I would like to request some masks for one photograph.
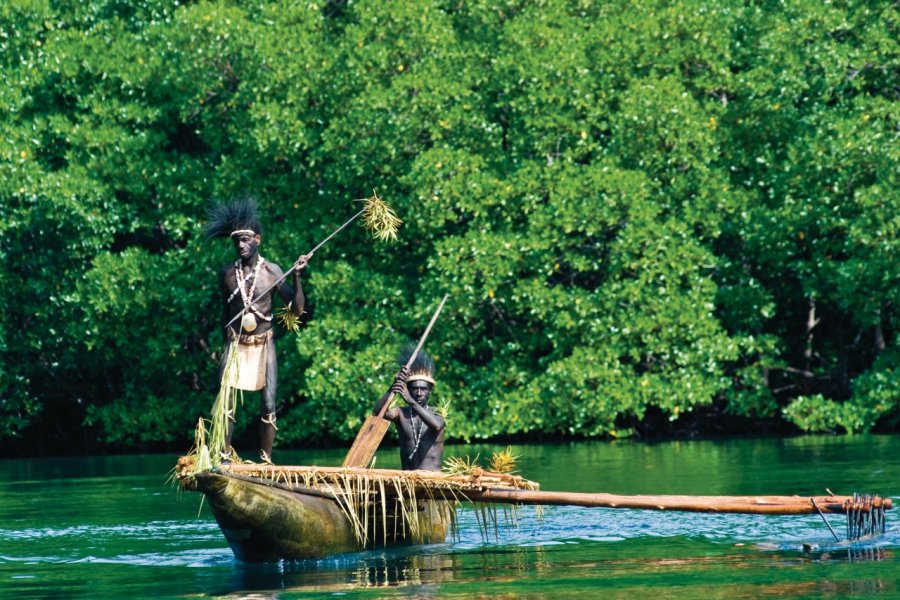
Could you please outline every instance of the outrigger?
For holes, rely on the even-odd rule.
[[[869,495],[835,496],[718,496],[626,495],[541,491],[537,483],[512,474],[489,471],[476,467],[466,474],[364,468],[235,464],[194,472],[194,457],[181,457],[175,471],[181,488],[203,493],[235,557],[246,562],[310,559],[380,547],[403,545],[445,543],[454,526],[457,506],[467,502],[495,507],[475,512],[482,520],[497,519],[496,504],[509,507],[559,505],[653,510],[778,515],[820,514],[841,513],[847,515],[847,534],[850,541],[885,532],[885,511],[892,508],[892,499]]]

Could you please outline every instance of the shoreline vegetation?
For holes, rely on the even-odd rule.
[[[203,242],[201,230],[211,201],[253,194],[264,212],[261,255],[286,265],[359,209],[354,200],[378,194],[404,221],[394,242],[373,244],[365,232],[347,230],[316,255],[303,276],[308,305],[297,335],[279,330],[279,447],[348,446],[396,372],[394,349],[416,336],[438,296],[451,297],[427,347],[437,366],[434,398],[446,414],[448,441],[517,442],[580,439],[663,439],[739,435],[895,432],[900,418],[900,186],[898,130],[900,9],[895,3],[853,0],[835,5],[806,0],[785,5],[693,0],[632,3],[567,1],[375,2],[195,2],[90,0],[64,7],[45,1],[12,0],[0,10],[0,98],[1,285],[9,298],[0,317],[0,455],[186,451],[199,416],[210,417],[223,338],[215,270],[234,256],[230,247]],[[234,431],[252,436],[258,398],[247,393]]]
[[[447,456],[472,460],[470,445],[499,449],[512,446],[552,446],[593,442],[604,443],[621,442],[654,445],[675,442],[708,442],[738,440],[800,440],[810,436],[821,438],[840,438],[846,435],[835,431],[825,432],[801,432],[788,424],[773,422],[769,428],[749,429],[742,427],[731,429],[718,428],[714,431],[702,431],[696,428],[674,430],[666,433],[644,434],[637,432],[630,436],[621,438],[542,434],[538,433],[468,439],[454,438],[444,443]],[[190,442],[185,437],[184,441],[148,444],[140,447],[108,445],[99,446],[87,444],[77,447],[60,448],[44,447],[33,452],[21,445],[13,444],[0,450],[0,459],[37,458],[60,458],[73,456],[130,455],[162,454],[180,456],[189,451]],[[301,443],[275,444],[275,453],[317,450],[347,450],[351,442],[341,439],[333,439],[305,445]],[[254,448],[258,443],[251,431],[242,436],[234,435],[235,447],[240,459],[255,458]],[[399,444],[395,436],[387,435],[378,450],[379,455],[396,454]],[[881,436],[895,433],[874,431],[864,435]],[[275,465],[281,464],[276,456]]]

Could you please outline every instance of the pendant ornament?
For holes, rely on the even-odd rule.
[[[271,320],[271,317],[267,318],[263,315],[252,305],[255,300],[254,295],[255,290],[258,279],[258,274],[265,261],[260,255],[257,259],[256,265],[253,270],[249,275],[245,277],[241,263],[239,260],[235,262],[235,273],[237,285],[228,300],[229,304],[236,295],[240,294],[244,308],[245,313],[241,320],[241,327],[244,332],[250,333],[257,329],[258,325],[257,316],[266,320]]]
[[[242,318],[241,323],[242,328],[244,331],[249,333],[254,331],[257,327],[257,321],[254,314],[250,313],[246,313]]]

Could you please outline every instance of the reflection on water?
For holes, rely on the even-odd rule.
[[[900,543],[896,514],[889,510],[885,535],[850,544],[835,541],[819,515],[765,516],[550,507],[539,517],[531,506],[509,515],[515,526],[504,526],[483,535],[479,513],[469,508],[460,511],[455,539],[446,544],[357,553],[317,560],[251,566],[235,561],[216,524],[195,494],[178,494],[164,483],[175,457],[155,456],[68,460],[0,461],[0,597],[122,598],[152,595],[158,598],[194,596],[285,598],[323,596],[446,598],[591,597],[634,599],[652,593],[674,598],[719,597],[833,597],[851,595],[896,595],[900,571],[896,549]],[[820,494],[826,486],[838,493],[893,491],[900,467],[882,458],[900,452],[900,439],[859,437],[676,443],[647,445],[634,443],[537,445],[514,448],[521,455],[520,474],[539,481],[544,489],[622,493],[769,494]],[[286,462],[301,464],[339,464],[343,451],[281,454]],[[491,446],[447,448],[450,455],[490,455]],[[838,535],[847,529],[842,515],[826,515]],[[390,468],[395,452],[379,462]],[[498,522],[507,521],[501,509]]]
[[[384,555],[368,559],[354,571],[354,583],[359,587],[378,587],[427,583],[431,584],[452,581],[458,562],[456,554],[441,554],[427,553],[393,557]]]
[[[243,598],[248,592],[264,595],[276,590],[279,598],[316,591],[329,594],[374,592],[376,597],[410,596],[401,590],[412,587],[416,598],[472,596],[473,589],[502,588],[509,597],[518,597],[508,591],[528,585],[533,597],[579,595],[575,589],[603,588],[608,596],[622,599],[639,592],[642,586],[664,587],[675,584],[671,597],[697,597],[680,588],[685,580],[716,588],[718,597],[759,597],[769,595],[798,596],[895,591],[890,576],[873,576],[866,572],[832,570],[827,581],[820,580],[820,565],[856,568],[861,563],[890,563],[891,572],[896,572],[894,548],[899,540],[891,538],[853,544],[828,544],[826,539],[814,551],[803,551],[800,543],[714,543],[682,535],[656,539],[639,537],[612,542],[591,541],[577,535],[568,540],[550,539],[545,543],[515,544],[502,537],[498,542],[479,543],[465,549],[452,544],[361,553],[314,561],[302,561],[272,565],[243,565],[236,562],[227,583],[221,580],[214,593]],[[573,527],[579,526],[570,513],[561,516]]]
[[[229,597],[261,597],[284,598],[313,591],[331,594],[372,592],[377,597],[445,598],[458,596],[491,598],[490,593],[472,594],[475,590],[504,589],[506,597],[519,597],[508,590],[528,590],[526,597],[564,597],[590,593],[592,588],[602,588],[606,598],[646,597],[646,589],[675,584],[665,595],[673,597],[697,598],[697,589],[683,587],[686,582],[717,589],[716,597],[753,597],[776,596],[794,597],[895,592],[897,587],[889,577],[867,576],[842,577],[840,572],[831,571],[827,578],[819,578],[817,565],[836,561],[846,564],[850,553],[856,558],[876,561],[893,560],[893,554],[882,549],[846,549],[814,555],[778,551],[693,554],[669,557],[638,556],[636,547],[627,548],[628,557],[611,556],[610,548],[600,544],[569,544],[561,553],[557,547],[546,548],[488,547],[476,551],[460,552],[449,547],[412,550],[408,553],[367,553],[328,561],[307,561],[274,565],[237,565],[227,586],[217,587],[212,593]],[[688,543],[666,548],[676,554],[686,551]],[[795,580],[798,573],[807,574],[802,580]]]
[[[263,594],[268,590],[288,591],[313,589],[330,593],[416,586],[418,598],[429,595],[428,590],[433,590],[436,598],[439,585],[454,581],[456,574],[460,569],[460,556],[444,547],[439,551],[434,547],[407,549],[407,552],[367,552],[354,555],[314,561],[301,561],[251,565],[234,563],[230,578],[221,582],[211,594],[242,597],[249,592]]]

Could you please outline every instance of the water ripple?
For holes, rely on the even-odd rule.
[[[158,538],[166,535],[213,536],[220,535],[217,525],[212,521],[198,521],[189,522],[179,521],[159,521],[136,524],[123,524],[106,526],[92,525],[76,525],[58,528],[52,527],[17,529],[0,529],[0,541],[17,541],[33,539],[62,538],[87,538],[104,537],[127,538]]]
[[[473,548],[485,545],[507,545],[525,546],[586,542],[615,542],[645,538],[686,538],[731,545],[760,544],[783,548],[799,548],[805,544],[817,547],[834,545],[835,540],[819,515],[784,516],[696,513],[568,507],[552,507],[539,518],[527,509],[521,509],[515,526],[502,526],[485,534],[481,530],[478,518],[474,511],[464,509],[459,512],[458,527],[458,545],[462,548]],[[889,526],[885,534],[859,543],[864,545],[895,546],[900,545],[900,530]],[[845,519],[839,515],[828,516],[828,522],[839,536],[845,535]]]

